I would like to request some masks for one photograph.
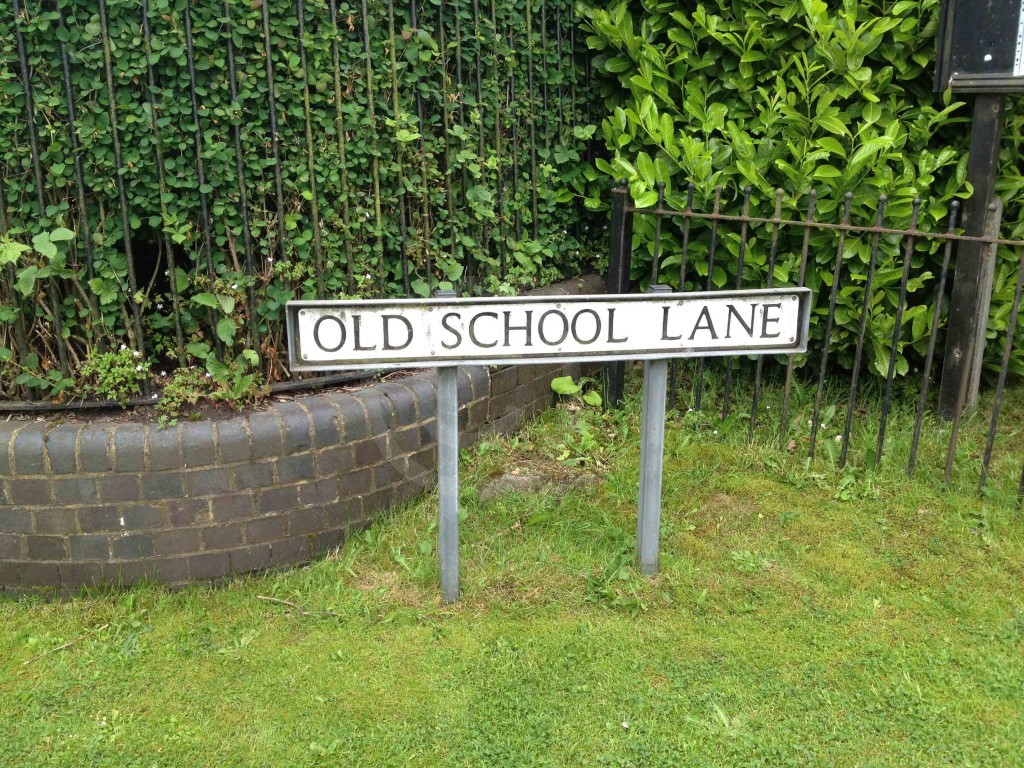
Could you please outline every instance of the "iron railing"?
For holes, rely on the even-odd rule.
[[[920,228],[924,201],[913,197],[906,227],[891,222],[887,216],[888,196],[856,199],[858,209],[870,216],[868,224],[853,220],[854,193],[828,206],[837,220],[817,220],[822,206],[813,190],[800,204],[777,191],[773,199],[757,200],[749,186],[735,197],[740,213],[725,213],[726,193],[720,186],[709,194],[709,211],[695,203],[696,190],[692,184],[676,198],[677,210],[667,204],[664,184],[658,186],[658,204],[649,208],[634,208],[627,188],[613,190],[609,292],[625,292],[632,283],[667,283],[680,290],[697,291],[727,288],[715,267],[727,262],[729,283],[735,289],[809,285],[816,293],[812,318],[812,344],[807,354],[777,361],[781,392],[776,435],[780,445],[794,451],[805,445],[807,459],[813,460],[820,445],[823,401],[827,390],[848,377],[838,468],[847,467],[854,421],[861,416],[860,403],[869,348],[875,359],[881,406],[875,430],[874,466],[882,463],[897,378],[905,383],[915,375],[913,436],[905,459],[908,475],[915,475],[922,435],[931,403],[937,354],[957,242],[974,241],[986,245],[986,258],[1000,265],[1000,327],[990,329],[999,352],[984,357],[991,391],[980,401],[970,378],[981,378],[983,349],[971,348],[958,390],[959,398],[951,423],[943,480],[949,484],[967,407],[984,401],[991,409],[980,452],[978,489],[983,491],[989,478],[1008,382],[1020,373],[1024,360],[1019,319],[1024,281],[1024,242],[999,237],[1001,203],[990,207],[985,237],[969,237],[958,232],[961,202],[951,201],[943,218],[930,231]],[[704,392],[707,365],[722,365],[724,383],[715,417],[726,419],[735,405],[737,378],[743,370],[750,376],[749,437],[753,438],[762,415],[760,401],[771,358],[759,357],[755,362],[732,356],[709,363],[700,358],[690,370],[689,403],[696,412],[705,409]],[[804,434],[791,418],[791,396],[798,378],[814,388],[813,408]],[[907,311],[929,318],[916,339],[908,339]],[[680,395],[680,366],[673,364],[670,375],[670,407],[676,407]],[[621,399],[623,366],[611,366],[610,398]],[[979,322],[988,322],[988,297],[979,297]],[[841,324],[846,330],[845,346],[837,353],[836,330]],[[769,215],[752,215],[752,205],[769,206]],[[783,214],[784,200],[790,210],[802,209],[802,217]],[[1024,503],[1024,467],[1017,497]],[[749,263],[755,249],[760,263]],[[858,262],[859,270],[850,272],[850,262]]]

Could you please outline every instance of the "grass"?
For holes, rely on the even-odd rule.
[[[1024,765],[1024,523],[1013,499],[1023,451],[1019,429],[1007,427],[998,444],[992,491],[976,494],[977,437],[987,427],[983,415],[968,420],[951,488],[941,486],[944,431],[930,425],[916,480],[907,481],[902,453],[913,425],[909,407],[895,408],[885,463],[874,471],[863,468],[874,445],[872,401],[855,432],[854,467],[839,473],[828,447],[813,465],[775,446],[777,427],[766,425],[749,445],[742,414],[721,423],[691,412],[674,417],[667,435],[661,569],[656,579],[642,579],[634,571],[638,404],[616,412],[558,409],[512,438],[489,440],[472,451],[463,465],[462,601],[442,606],[437,587],[435,497],[403,509],[355,537],[336,555],[291,572],[240,579],[218,590],[198,587],[172,592],[153,586],[56,603],[0,601],[0,765],[21,766],[527,766],[809,766]],[[490,480],[508,471],[545,474],[550,485],[537,493],[506,493],[485,504],[477,491]],[[1009,392],[1006,424],[1021,424],[1024,391]],[[798,391],[793,424],[806,422],[809,396]]]

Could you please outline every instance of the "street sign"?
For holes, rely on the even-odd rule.
[[[956,92],[993,93],[1024,92],[1024,0],[943,0],[940,18],[935,83],[935,91],[941,92],[949,88]]]
[[[451,291],[429,300],[385,300],[293,301],[286,304],[290,363],[292,371],[350,370],[364,368],[437,367],[437,406],[440,581],[445,602],[454,602],[459,596],[458,366],[645,359],[638,510],[638,561],[641,574],[655,573],[658,560],[668,357],[757,354],[794,354],[806,351],[812,291],[802,288],[673,294],[664,286],[651,286],[647,295],[457,299]]]
[[[456,365],[593,361],[743,354],[747,352],[790,354],[805,350],[810,308],[810,290],[803,288],[696,293],[659,293],[644,295],[504,298],[367,301],[291,301],[286,305],[291,369],[297,371],[347,370],[363,368],[431,367]]]

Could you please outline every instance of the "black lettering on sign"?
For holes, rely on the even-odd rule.
[[[441,324],[444,330],[448,331],[455,339],[452,341],[443,341],[442,346],[446,349],[453,349],[459,346],[462,342],[462,336],[460,332],[449,324],[450,319],[460,320],[462,316],[457,312],[449,312],[442,316]]]
[[[483,317],[489,317],[498,320],[498,314],[494,312],[483,312],[474,316],[469,322],[468,331],[469,337],[473,344],[482,348],[491,348],[497,346],[497,340],[489,343],[482,342],[476,335],[476,323]]]
[[[550,310],[543,313],[538,320],[538,336],[543,344],[551,346],[557,346],[564,342],[569,332],[569,322],[566,316],[560,310]],[[560,320],[561,326],[560,336],[553,340],[548,338],[545,332],[546,328],[545,321],[551,316],[555,316]]]
[[[594,343],[601,334],[602,326],[599,315],[593,309],[583,309],[576,313],[571,322],[571,332],[573,337],[576,342],[582,345],[588,345]],[[583,315],[588,315],[592,317],[594,322],[594,327],[593,336],[586,339],[580,337],[577,325],[580,319]]]
[[[344,345],[346,340],[347,334],[345,326],[338,317],[331,315],[322,315],[317,319],[313,329],[313,338],[315,343],[323,352],[330,353],[338,352]],[[321,325],[327,321],[334,321],[338,326],[340,339],[336,346],[329,348],[324,345],[321,340],[320,335]]]
[[[773,308],[776,309],[781,309],[782,303],[764,304],[764,313],[762,317],[761,332],[761,338],[776,338],[781,336],[781,332],[770,334],[767,331],[769,322],[777,325],[781,320],[781,316],[769,317],[769,310]]]
[[[353,316],[353,326],[354,348],[355,351],[372,351],[377,349],[377,345],[369,346],[361,346],[360,334],[361,332],[361,316],[357,314]]]
[[[717,340],[718,336],[713,324],[708,306],[705,305],[701,310],[697,321],[689,338],[690,341],[694,340],[697,333],[702,330],[710,333],[712,340]]]
[[[532,328],[531,321],[533,312],[530,310],[525,311],[526,324],[523,326],[515,326],[511,324],[511,311],[504,311],[504,346],[510,346],[510,336],[513,331],[525,331],[525,346],[532,346]]]
[[[750,304],[750,316],[749,325],[745,322],[743,318],[732,304],[728,304],[727,326],[725,338],[732,338],[731,333],[731,324],[734,316],[741,327],[746,331],[747,335],[752,337],[754,333],[755,317],[757,303]]]
[[[617,309],[613,308],[609,308],[608,313],[608,330],[607,343],[626,343],[629,338],[616,338],[614,335],[614,315]]]
[[[383,330],[383,349],[395,351],[404,349],[411,344],[413,337],[413,329],[409,320],[402,316],[386,314],[382,316]],[[391,344],[391,338],[390,323],[395,320],[405,326],[406,338],[403,344]]]
[[[669,314],[671,307],[667,305],[663,307],[663,324],[661,341],[673,341],[680,340],[683,334],[671,336],[668,334]]]

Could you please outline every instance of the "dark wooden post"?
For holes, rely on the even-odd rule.
[[[970,390],[980,374],[980,368],[964,377],[963,368],[972,365],[971,350],[980,351],[986,330],[984,321],[978,322],[978,305],[980,293],[984,288],[982,282],[987,246],[980,242],[961,242],[957,253],[955,277],[950,305],[945,353],[939,393],[939,414],[946,419],[952,419],[964,400],[960,392],[963,381]],[[1001,94],[978,94],[975,98],[973,123],[967,177],[973,188],[972,196],[965,205],[965,234],[974,237],[983,237],[987,232],[988,209],[993,200],[1004,121],[1005,97]]]
[[[630,281],[633,223],[633,213],[630,207],[629,192],[622,181],[619,187],[612,189],[610,233],[610,244],[606,290],[610,294],[623,294],[629,291]],[[623,399],[625,368],[625,362],[618,361],[607,364],[608,383],[607,400],[610,405],[619,405]]]

